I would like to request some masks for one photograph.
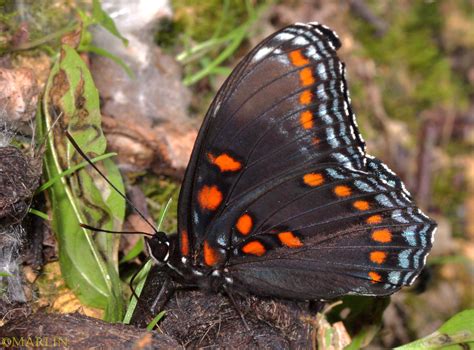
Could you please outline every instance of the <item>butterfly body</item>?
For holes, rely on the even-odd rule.
[[[215,290],[225,290],[297,300],[328,299],[349,294],[386,296],[413,282],[421,270],[432,244],[436,224],[418,209],[400,179],[381,161],[366,154],[365,146],[352,111],[345,76],[345,68],[335,52],[341,45],[335,33],[326,27],[316,23],[290,25],[268,37],[248,54],[235,69],[219,91],[207,114],[197,138],[180,193],[177,235],[167,238],[163,235],[147,240],[148,251],[170,279],[182,285]]]

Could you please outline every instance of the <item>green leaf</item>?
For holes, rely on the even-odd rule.
[[[78,224],[86,223],[102,229],[119,230],[123,220],[125,209],[124,200],[106,184],[105,180],[95,173],[89,174],[84,168],[67,177],[61,176],[67,169],[75,167],[83,160],[64,136],[64,130],[68,130],[83,151],[92,158],[104,154],[106,146],[106,140],[102,132],[98,93],[87,67],[75,50],[63,44],[57,63],[52,67],[46,88],[43,104],[44,117],[38,131],[44,136],[52,128],[45,157],[45,175],[51,180],[60,177],[60,181],[54,181],[49,190],[53,217],[52,228],[58,240],[61,271],[68,285],[85,305],[105,309],[105,320],[116,321],[122,319],[123,305],[121,285],[118,273],[118,236],[99,234],[94,236]],[[106,176],[123,192],[123,185],[119,171],[110,159],[106,159],[103,164],[98,165]]]
[[[128,45],[128,40],[120,34],[113,20],[102,8],[99,0],[93,0],[93,4],[92,15],[93,19],[113,35],[120,39],[124,45]]]
[[[469,309],[458,313],[441,326],[437,331],[423,338],[402,346],[395,348],[398,350],[441,349],[462,349],[460,348],[471,349],[474,347],[474,309]]]

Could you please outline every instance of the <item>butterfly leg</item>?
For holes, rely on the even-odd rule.
[[[251,331],[251,329],[248,324],[239,306],[236,302],[232,293],[226,285],[224,285],[223,288],[225,292],[229,298],[235,310],[236,310],[240,317],[247,331]]]
[[[146,263],[149,259],[146,259],[146,260],[143,264],[133,275],[130,280],[129,285],[130,289],[132,293],[132,297],[134,297],[138,300],[139,300],[139,296],[137,295],[134,287],[133,286],[135,279],[138,275],[143,269]]]
[[[310,300],[309,303],[308,308],[311,313],[316,314],[321,312],[326,304],[326,302],[322,300],[318,300],[314,299],[315,300]]]
[[[159,312],[163,310],[166,304],[172,296],[176,289],[176,285],[175,284],[167,272],[162,270],[157,266],[153,266],[149,273],[143,290],[137,304],[130,323],[142,328],[146,327],[148,324]]]

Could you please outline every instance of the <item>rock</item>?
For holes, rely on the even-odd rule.
[[[0,120],[13,125],[21,123],[28,123],[33,119],[36,109],[38,99],[39,91],[33,71],[27,68],[21,68],[11,69],[0,67],[0,107]]]
[[[136,171],[150,169],[161,174],[181,176],[187,164],[197,132],[197,125],[189,119],[188,110],[191,99],[190,91],[181,83],[181,67],[173,57],[162,52],[153,41],[153,33],[150,29],[157,20],[171,14],[168,3],[143,0],[134,5],[127,3],[120,7],[111,2],[105,2],[104,7],[114,19],[118,28],[124,36],[129,39],[129,44],[126,48],[121,41],[104,30],[97,31],[94,36],[97,45],[118,56],[129,66],[135,75],[132,79],[122,67],[107,58],[95,55],[91,56],[91,71],[103,101],[102,112],[111,118],[104,118],[104,128],[109,140],[109,149],[120,154],[119,161],[123,169]]]

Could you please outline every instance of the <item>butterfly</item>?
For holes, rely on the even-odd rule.
[[[367,154],[351,105],[345,75],[345,66],[335,53],[342,44],[334,31],[318,23],[290,25],[267,37],[243,58],[219,90],[208,111],[198,135],[182,185],[178,207],[178,233],[170,236],[158,231],[152,238],[145,238],[147,249],[165,278],[159,293],[163,300],[170,295],[174,284],[208,289],[300,300],[325,300],[347,295],[385,296],[413,283],[420,272],[432,245],[436,224],[418,208],[399,177],[378,159]]]

